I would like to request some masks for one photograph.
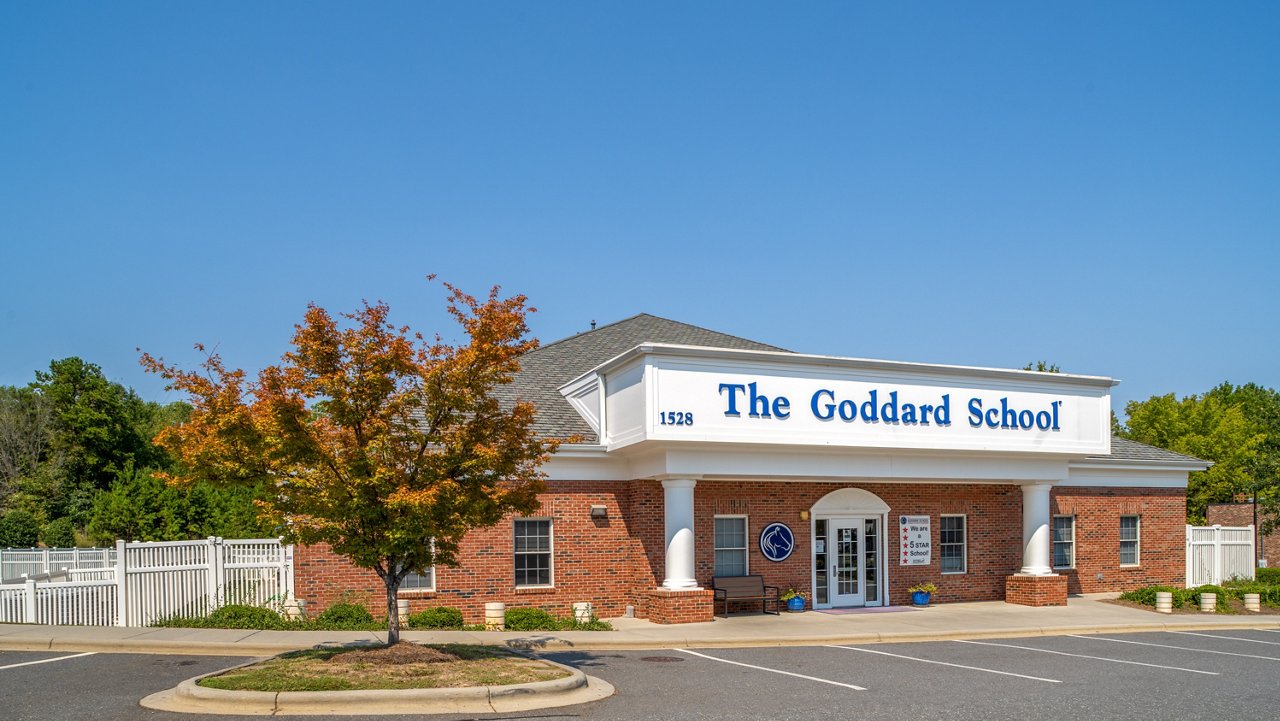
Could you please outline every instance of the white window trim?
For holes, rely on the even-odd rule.
[[[417,593],[435,593],[435,566],[431,566],[431,584],[429,588],[424,585],[416,585],[416,587],[410,588],[399,587],[396,591],[397,595],[404,593],[410,594]],[[408,575],[403,577],[407,579]]]
[[[512,527],[512,544],[513,580],[515,569],[515,558],[522,553],[515,551],[516,523],[524,521],[548,521],[549,541],[549,548],[547,552],[549,556],[549,584],[515,584],[516,589],[534,589],[555,588],[555,540],[554,521],[553,517],[537,516],[535,517],[522,517],[513,519]],[[532,552],[523,552],[523,555],[532,555]]]
[[[1133,541],[1135,546],[1134,551],[1135,562],[1131,563],[1120,563],[1120,567],[1125,568],[1135,568],[1141,566],[1141,531],[1142,523],[1140,514],[1123,514],[1119,517],[1123,520],[1124,518],[1131,517],[1136,520],[1136,535]],[[1122,550],[1125,539],[1121,538],[1119,551]]]
[[[744,533],[743,538],[744,545],[742,548],[744,555],[744,575],[750,575],[751,537],[750,531],[749,516],[746,514],[717,514],[713,516],[712,533],[712,542],[713,550],[712,559],[713,575],[715,572],[715,552],[719,550],[740,550],[736,548],[726,548],[722,549],[715,545],[715,519],[728,518],[739,518],[743,519],[743,529]]]
[[[941,575],[964,575],[968,573],[967,562],[967,537],[968,531],[967,514],[941,514],[939,525],[939,562],[941,567],[942,556],[941,555],[943,544],[941,539],[942,527],[941,519],[949,517],[958,517],[963,519],[962,540],[960,544],[962,549],[962,559],[963,565],[962,570],[956,571],[941,571]]]
[[[1057,569],[1075,569],[1077,558],[1076,550],[1077,534],[1077,520],[1075,515],[1058,514],[1051,517],[1050,536],[1050,559],[1052,564],[1054,558],[1053,547],[1058,542],[1053,539],[1053,520],[1060,518],[1067,518],[1071,520],[1071,531],[1072,531],[1070,544],[1071,552],[1071,564],[1065,566],[1053,565],[1052,568]]]

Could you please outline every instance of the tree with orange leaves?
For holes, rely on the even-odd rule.
[[[540,466],[558,446],[555,440],[538,438],[532,430],[534,408],[525,402],[500,403],[493,393],[519,370],[519,358],[538,344],[527,335],[525,296],[501,298],[496,285],[483,303],[446,282],[449,312],[470,338],[466,344],[450,345],[437,334],[434,341],[388,322],[389,308],[382,301],[336,319],[320,307],[310,304],[281,363],[263,369],[254,382],[241,370],[228,370],[217,353],[208,355],[200,372],[180,370],[144,352],[140,362],[189,395],[194,409],[189,421],[162,431],[156,441],[180,460],[181,470],[166,479],[181,486],[201,479],[234,484],[268,480],[276,491],[259,503],[261,512],[276,523],[287,540],[308,544],[324,542],[357,566],[375,571],[385,584],[389,645],[400,640],[396,593],[406,575],[439,565],[456,566],[459,543],[470,528],[493,526],[508,514],[532,512],[544,483]]]

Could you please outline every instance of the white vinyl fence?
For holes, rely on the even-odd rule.
[[[66,625],[143,626],[171,616],[201,616],[226,603],[241,603],[260,606],[272,603],[282,603],[293,596],[293,548],[274,539],[230,540],[213,538],[197,541],[116,543],[113,568],[68,569],[46,583],[35,580],[0,585],[0,623],[29,623]]]
[[[1254,526],[1238,527],[1208,526],[1204,527],[1186,526],[1186,587],[1191,588],[1206,584],[1218,584],[1234,578],[1245,579],[1255,579],[1255,565],[1256,551],[1254,545]]]
[[[116,558],[116,548],[29,548],[17,549],[10,548],[0,550],[0,583],[19,583],[30,577],[74,569],[98,569],[114,567]]]

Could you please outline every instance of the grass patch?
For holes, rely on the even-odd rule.
[[[528,658],[497,647],[451,644],[429,646],[403,642],[392,647],[355,649],[312,649],[285,654],[266,661],[200,680],[199,685],[215,689],[275,692],[294,691],[378,690],[449,688],[515,684],[558,679],[570,675],[565,670],[540,660]]]

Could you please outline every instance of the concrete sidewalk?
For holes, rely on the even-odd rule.
[[[1150,631],[1280,627],[1280,615],[1159,614],[1104,602],[1115,594],[1071,597],[1066,607],[1033,608],[997,602],[943,604],[924,609],[900,608],[835,615],[811,611],[799,614],[744,615],[697,624],[661,625],[638,619],[612,619],[615,632],[530,632],[404,631],[403,639],[421,642],[503,645],[538,650],[579,650],[695,648],[875,643]],[[383,642],[386,633],[351,631],[266,631],[205,629],[0,625],[0,650],[40,650],[262,656],[325,644],[369,644]]]

